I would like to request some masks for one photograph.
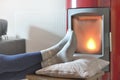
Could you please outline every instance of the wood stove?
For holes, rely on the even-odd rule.
[[[110,60],[110,38],[109,40],[110,34],[109,36],[110,30],[110,13],[109,8],[72,8],[68,9],[68,28],[70,28],[74,30],[76,35],[77,41],[77,48],[75,54],[75,55],[79,56],[83,55],[92,56],[99,58],[101,58],[105,60]],[[107,69],[106,67],[106,71],[110,70],[109,69],[109,65]]]

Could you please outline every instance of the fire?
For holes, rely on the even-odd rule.
[[[87,48],[90,50],[95,50],[96,49],[96,45],[94,39],[92,38],[90,38],[87,43]]]

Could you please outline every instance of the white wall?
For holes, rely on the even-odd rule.
[[[65,35],[66,31],[66,13],[65,4],[65,0],[0,0],[0,18],[3,18],[8,20],[8,35],[11,36],[16,36],[16,35],[20,37],[20,38],[24,38],[28,41],[26,43],[27,50],[28,52],[37,51],[51,46],[55,44]]]

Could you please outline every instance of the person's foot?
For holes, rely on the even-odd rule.
[[[63,62],[67,62],[73,60],[73,54],[75,53],[77,45],[76,37],[74,32],[72,32],[72,34],[69,39],[69,40],[62,49],[62,51],[61,49],[59,53],[57,53],[57,55]]]
[[[61,61],[57,56],[58,55],[54,55],[54,56],[46,60],[41,62],[41,64],[42,68],[55,64],[60,63],[62,63],[62,59]]]
[[[73,55],[76,49],[76,39],[75,34],[72,30],[71,35],[68,41],[62,49],[55,55],[51,58],[47,59],[48,60],[42,61],[42,64],[41,62],[42,66],[43,67],[50,66],[51,65],[59,63],[66,62],[73,60]]]
[[[72,29],[68,30],[66,34],[62,40],[61,40],[55,45],[51,47],[44,50],[39,51],[41,52],[43,61],[44,61],[52,57],[58,53],[64,46],[68,41],[70,37],[72,32],[71,30]]]

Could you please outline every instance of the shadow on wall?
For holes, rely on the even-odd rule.
[[[40,28],[36,26],[31,26],[29,30],[28,37],[28,39],[26,41],[26,51],[28,52],[32,52],[39,51],[43,49],[45,49],[54,45],[61,40],[61,36],[60,38],[59,36],[47,31]]]

